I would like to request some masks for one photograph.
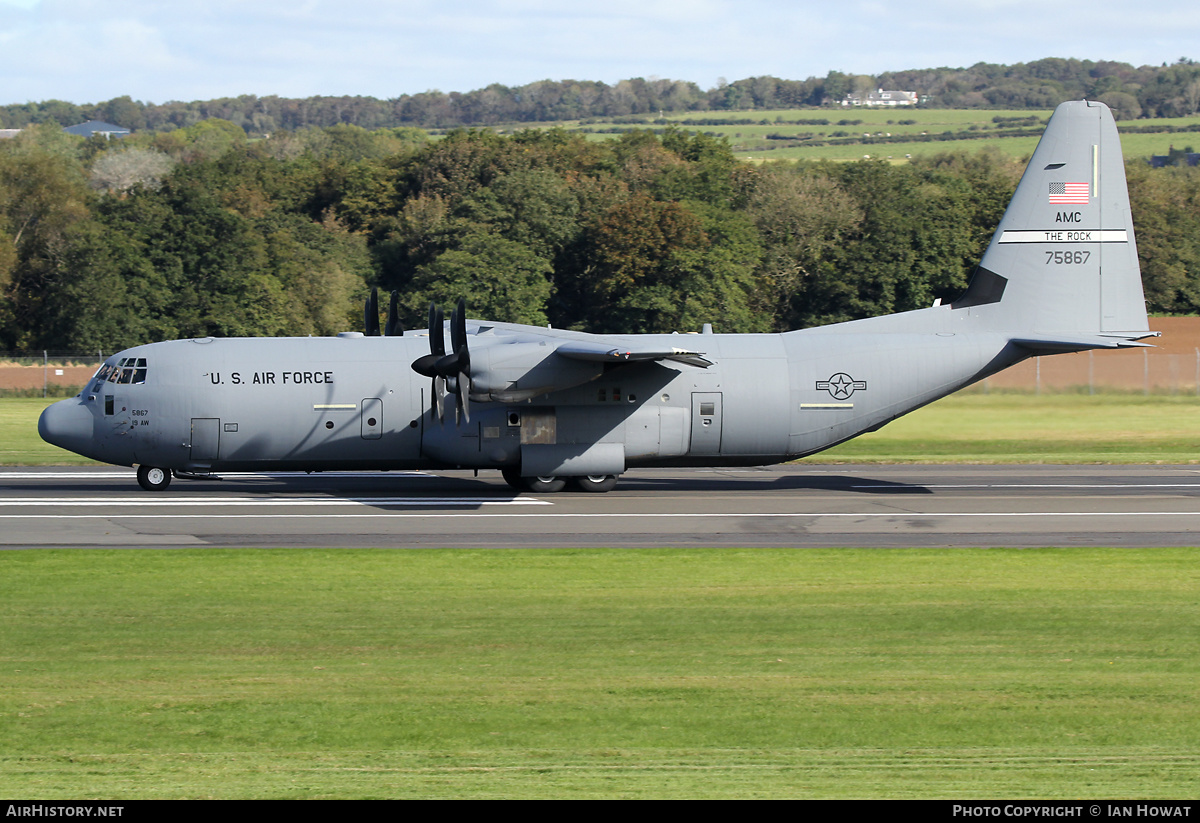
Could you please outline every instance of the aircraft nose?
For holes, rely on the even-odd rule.
[[[93,416],[90,410],[77,398],[55,402],[46,408],[39,418],[38,431],[43,440],[54,445],[82,455],[89,451],[93,440]]]

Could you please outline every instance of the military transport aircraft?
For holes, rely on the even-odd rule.
[[[1083,100],[1058,106],[966,291],[955,301],[909,312],[778,334],[712,334],[602,335],[467,319],[461,300],[448,321],[432,308],[427,334],[403,333],[392,314],[381,336],[373,303],[367,307],[368,333],[345,332],[331,338],[191,339],[138,346],[111,356],[77,397],[50,405],[40,417],[39,432],[46,441],[102,462],[138,466],[137,479],[146,490],[164,490],[172,479],[223,472],[470,468],[499,470],[512,487],[544,493],[562,489],[607,492],[628,467],[765,465],[810,455],[870,430],[1032,356],[1139,345],[1149,332],[1118,133],[1107,106]]]

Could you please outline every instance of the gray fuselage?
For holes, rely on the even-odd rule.
[[[895,418],[1025,357],[1001,334],[871,333],[869,321],[781,334],[639,337],[639,343],[669,345],[685,342],[703,350],[713,364],[706,368],[668,361],[594,367],[595,376],[583,384],[514,403],[471,403],[469,421],[456,421],[452,408],[442,423],[430,409],[430,382],[408,366],[429,347],[425,336],[182,340],[138,346],[111,357],[108,364],[145,360],[143,383],[94,380],[78,398],[57,405],[71,406],[76,436],[67,447],[100,461],[123,465],[143,464],[188,471],[473,468],[517,466],[540,446],[582,450],[599,445],[620,447],[622,467],[642,465],[751,465],[778,462],[817,452]],[[952,309],[924,310],[949,321]]]

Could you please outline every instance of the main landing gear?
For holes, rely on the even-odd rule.
[[[166,489],[170,484],[172,477],[170,470],[140,464],[137,471],[137,479],[142,488],[148,491],[161,491]]]
[[[521,476],[517,468],[505,468],[501,471],[507,484],[515,490],[539,493],[553,493],[561,491],[569,485],[576,491],[592,493],[604,493],[612,490],[617,485],[618,475],[604,475],[563,477]]]
[[[592,476],[590,475],[570,478],[572,485],[579,491],[593,493],[605,493],[611,490],[616,486],[618,479],[618,475],[600,475]]]

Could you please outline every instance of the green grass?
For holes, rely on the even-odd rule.
[[[849,145],[781,148],[777,150],[756,152],[735,152],[739,158],[765,162],[776,160],[817,160],[848,161],[869,158],[875,159],[904,160],[910,155],[916,157],[959,151],[975,152],[987,147],[997,148],[1013,158],[1025,158],[1031,155],[1040,138],[1034,137],[998,138],[994,138],[932,142],[906,142],[883,144],[853,144]]]
[[[1191,797],[1200,774],[1200,713],[1194,690],[1200,671],[1200,575],[1193,550],[809,550],[513,551],[213,550],[4,552],[0,589],[0,710],[6,743],[0,758],[0,794],[23,797],[1038,797]]]
[[[10,398],[0,398],[0,465],[18,466],[41,465],[97,465],[95,462],[47,443],[37,435],[37,420],[42,410],[57,399],[27,398]]]
[[[1193,396],[1147,396],[1127,394],[1077,395],[984,394],[976,392],[954,395],[893,422],[874,434],[867,434],[808,459],[817,462],[1078,463],[1193,463],[1200,460],[1200,398]]]
[[[907,109],[832,108],[753,111],[709,111],[668,114],[665,119],[674,124],[727,138],[739,158],[761,161],[780,160],[856,160],[867,156],[902,161],[909,155],[915,157],[948,151],[976,152],[988,145],[1018,159],[1030,156],[1040,136],[1004,137],[994,134],[998,130],[1018,128],[1039,130],[1051,114],[1051,110]],[[813,140],[830,139],[834,132],[845,132],[850,137],[885,132],[894,136],[953,133],[963,135],[962,139],[871,144],[854,143],[829,146],[787,146],[781,141],[768,139],[768,135],[811,136]],[[1173,134],[1122,134],[1122,146],[1126,159],[1142,159],[1154,154],[1166,154],[1169,147],[1200,146],[1200,133]],[[1119,122],[1120,127],[1184,127],[1197,123],[1196,116]],[[615,124],[599,119],[587,122],[571,121],[538,125],[566,129],[604,129]],[[993,123],[995,117],[1010,118],[1038,117],[1040,124]],[[695,124],[705,119],[746,119],[754,122],[731,125]],[[644,125],[616,124],[624,128],[662,128],[654,117],[646,116]],[[827,126],[774,121],[779,120],[829,119]],[[609,140],[614,135],[591,133],[588,139]],[[502,127],[509,131],[530,126],[523,124]],[[842,120],[861,123],[839,125]]]
[[[767,151],[736,151],[738,158],[767,161],[772,160],[855,160],[864,158],[901,159],[909,155],[916,157],[954,151],[976,152],[986,147],[998,149],[1011,157],[1019,159],[1031,156],[1040,138],[1036,137],[990,137],[930,142],[901,142],[882,144],[859,144],[805,147],[801,146]],[[1172,134],[1121,134],[1121,143],[1125,159],[1145,159],[1152,155],[1166,155],[1170,147],[1200,146],[1200,133]]]

